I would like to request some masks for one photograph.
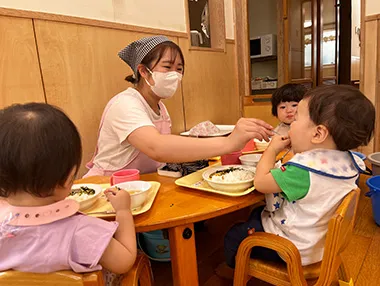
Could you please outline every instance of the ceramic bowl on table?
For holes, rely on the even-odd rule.
[[[265,150],[269,145],[270,141],[268,142],[267,142],[263,140],[254,139],[255,147],[256,145],[257,150]]]
[[[141,181],[127,181],[129,182],[125,182],[113,185],[111,188],[115,188],[116,187],[122,190],[129,192],[131,199],[131,209],[134,210],[140,209],[144,204],[146,201],[148,197],[149,191],[151,189],[151,185],[149,182]]]
[[[256,167],[261,158],[262,154],[246,154],[248,155],[243,155],[239,157],[241,164],[244,165]]]
[[[67,199],[71,199],[76,200],[80,205],[80,209],[78,210],[82,211],[92,206],[96,201],[101,194],[102,190],[101,186],[100,186],[96,184],[74,184],[71,189],[71,192]]]
[[[255,173],[246,166],[238,165],[226,165],[224,166],[219,166],[211,168],[205,171],[202,175],[203,179],[209,184],[209,186],[216,190],[227,192],[240,192],[248,189],[253,186],[253,182]]]
[[[262,156],[262,154],[246,154],[248,155],[243,155],[239,157],[240,161],[241,161],[242,165],[246,166],[257,167],[258,164]],[[280,160],[276,162],[274,167],[276,168],[280,168],[282,164]]]

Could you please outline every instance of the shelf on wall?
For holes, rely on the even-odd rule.
[[[277,89],[263,89],[259,90],[252,90],[252,95],[262,95],[271,94]]]
[[[251,56],[251,61],[252,63],[259,62],[274,61],[278,60],[277,59],[277,55],[273,55],[275,56],[268,56],[262,57],[252,58]]]
[[[244,106],[250,106],[259,105],[266,106],[271,104],[271,94],[265,94],[261,95],[255,95],[245,96],[244,99],[244,103],[243,101]]]

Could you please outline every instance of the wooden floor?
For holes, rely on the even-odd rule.
[[[376,286],[380,285],[380,228],[375,223],[373,219],[371,201],[365,195],[368,189],[365,183],[366,176],[362,176],[360,183],[360,187],[362,191],[358,209],[358,213],[353,237],[348,247],[343,256],[346,264],[354,281],[354,286]],[[235,213],[207,221],[203,229],[196,232],[198,267],[200,285],[211,286],[223,286],[232,285],[232,280],[220,277],[232,275],[227,271],[219,267],[217,276],[216,271],[217,267],[224,261],[223,250],[223,239],[224,235],[231,225],[236,222],[243,219],[248,215],[250,210],[246,209]],[[155,280],[155,285],[160,286],[168,286],[173,285],[170,262],[152,262],[152,266]],[[248,285],[271,285],[264,282],[257,280],[251,280]]]

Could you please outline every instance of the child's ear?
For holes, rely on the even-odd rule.
[[[312,139],[312,143],[316,144],[320,144],[324,142],[329,135],[329,132],[325,125],[319,125],[317,126],[316,126],[314,131]]]

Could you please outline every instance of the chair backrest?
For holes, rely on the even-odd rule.
[[[104,284],[103,276],[101,271],[94,272],[81,274],[70,271],[60,271],[52,273],[43,274],[37,273],[29,273],[10,270],[11,271],[0,272],[0,285],[15,286],[23,285],[24,286],[37,286],[41,285],[52,286],[62,286],[66,285],[75,286],[103,286]]]
[[[50,273],[31,273],[8,270],[9,271],[0,272],[0,285],[15,286],[23,285],[24,286],[38,286],[42,285],[47,286],[104,286],[104,281],[102,271],[91,272],[82,274],[67,270]],[[138,252],[134,265],[128,272],[124,274],[121,283],[124,286],[149,286],[154,285],[154,281],[152,272],[150,262],[147,256],[140,252]]]
[[[340,254],[345,250],[352,236],[353,230],[360,193],[360,189],[358,188],[346,195],[346,196],[329,222],[324,252],[319,279],[315,285],[329,285],[330,281],[333,281],[341,263],[341,258]]]

